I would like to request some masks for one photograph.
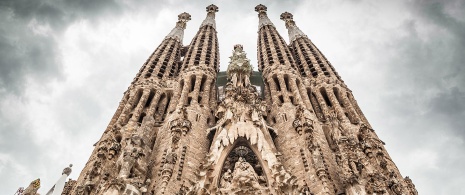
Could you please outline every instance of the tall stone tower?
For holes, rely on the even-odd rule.
[[[189,45],[182,46],[183,32],[191,16],[187,13],[180,14],[176,25],[144,64],[125,93],[115,114],[100,140],[95,145],[95,149],[77,181],[68,182],[63,194],[143,195],[162,194],[330,194],[346,195],[365,194],[418,194],[409,177],[403,178],[357,104],[350,90],[323,54],[297,26],[293,19],[293,15],[287,12],[281,14],[289,33],[289,44],[284,40],[268,17],[266,5],[255,6],[259,16],[257,54],[259,72],[254,72],[242,45],[235,45],[226,72],[219,72],[219,53],[215,17],[218,7],[210,4],[207,8],[207,16]]]

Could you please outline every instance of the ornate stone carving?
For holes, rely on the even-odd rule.
[[[146,156],[144,152],[144,145],[142,138],[137,134],[133,134],[130,139],[128,144],[125,149],[124,153],[122,154],[118,160],[117,164],[119,168],[119,172],[118,177],[124,179],[132,178],[141,177],[145,174],[146,170],[146,164],[144,158]]]
[[[168,152],[164,159],[163,160],[162,165],[163,163],[163,166],[161,170],[161,175],[162,179],[161,184],[163,191],[170,180],[173,172],[173,170],[178,158],[176,153],[172,152]]]
[[[409,195],[418,195],[418,191],[416,190],[415,186],[412,181],[407,175],[404,179],[404,181],[406,185],[407,190]]]
[[[23,191],[23,195],[38,195],[38,193],[37,192],[40,187],[40,179],[35,179],[37,180],[32,181],[27,188]]]
[[[185,136],[187,133],[191,128],[191,122],[188,120],[187,115],[186,109],[185,107],[181,107],[177,109],[176,109],[175,113],[173,117],[169,123],[169,127],[172,138],[172,148],[176,150],[178,143],[181,138],[181,136]]]
[[[387,193],[386,188],[386,178],[382,175],[378,173],[377,173],[370,175],[369,179],[366,185],[365,189],[368,194],[385,194]]]
[[[77,181],[75,180],[69,179],[67,183],[66,181],[64,188],[62,192],[62,195],[70,195],[72,190],[75,186],[77,183]]]
[[[404,193],[402,185],[397,178],[396,173],[395,175],[394,171],[391,171],[389,175],[389,181],[388,185],[392,192],[393,192],[397,195],[402,195]]]
[[[245,159],[239,156],[239,160],[235,163],[234,170],[232,174],[230,169],[223,174],[221,182],[222,183],[220,191],[224,194],[265,194],[266,188],[259,184],[259,178],[257,174],[249,163],[245,161]]]

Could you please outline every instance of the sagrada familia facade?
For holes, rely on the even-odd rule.
[[[133,195],[242,194],[360,195],[369,194],[414,195],[418,194],[412,181],[407,177],[403,178],[378,137],[363,114],[350,90],[324,55],[297,26],[291,13],[285,12],[280,15],[288,30],[289,44],[284,40],[268,17],[266,5],[259,5],[255,7],[259,19],[257,48],[258,72],[253,70],[242,45],[234,45],[227,72],[219,72],[220,60],[215,17],[218,7],[210,4],[206,9],[208,14],[188,46],[183,45],[184,28],[191,17],[188,13],[181,13],[175,26],[145,62],[124,95],[114,115],[77,180],[71,180],[66,183],[63,194]]]

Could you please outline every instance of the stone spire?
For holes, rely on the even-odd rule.
[[[178,21],[175,26],[162,42],[151,55],[144,64],[134,79],[132,83],[149,80],[158,79],[163,79],[169,77],[174,77],[178,74],[180,67],[178,66],[181,58],[183,46],[182,45],[183,37],[187,22],[191,20],[191,14],[184,12],[178,15]]]
[[[293,15],[292,14],[288,12],[285,12],[280,15],[280,19],[284,21],[285,21],[286,27],[288,29],[289,39],[290,42],[293,42],[296,38],[301,37],[306,37],[306,35],[298,28],[293,19]]]
[[[63,169],[62,175],[52,188],[49,191],[46,195],[61,195],[64,189],[66,181],[66,178],[70,175],[72,171],[71,167],[74,165],[70,164],[69,167],[64,168],[66,169]]]
[[[201,29],[204,26],[209,25],[216,29],[215,14],[217,11],[218,13],[218,7],[216,5],[212,4],[206,7],[207,15],[205,19],[202,23],[200,27]]]
[[[293,19],[293,15],[289,12],[285,12],[280,15],[280,19],[284,21],[289,34],[290,46],[294,52],[294,58],[296,61],[297,68],[302,77],[308,77],[313,78],[322,77],[330,77],[343,82],[331,64],[321,52],[311,41],[298,27]]]
[[[172,38],[177,40],[181,43],[182,43],[184,32],[185,27],[186,29],[186,23],[191,20],[191,15],[188,13],[184,12],[178,15],[178,22],[177,22],[175,27],[172,30],[165,38],[165,39]]]
[[[21,193],[24,195],[37,195],[37,192],[40,187],[41,187],[40,184],[40,178],[37,179],[31,182],[29,186]]]
[[[279,66],[287,67],[295,69],[295,65],[294,60],[290,51],[286,43],[267,16],[266,12],[267,10],[266,6],[260,4],[255,7],[255,11],[257,11],[259,17],[258,48],[257,57],[259,60],[259,70],[266,74],[266,68],[275,68]]]
[[[209,67],[215,69],[215,71],[219,71],[219,58],[218,45],[215,20],[215,13],[218,12],[218,7],[212,4],[206,7],[207,15],[205,20],[201,24],[197,33],[190,44],[183,62],[182,66],[182,70],[192,66],[204,66]]]
[[[267,7],[261,4],[260,4],[255,7],[255,11],[259,13],[258,15],[259,17],[259,25],[258,29],[262,28],[264,26],[269,25],[274,26],[272,22],[270,20],[267,15]]]
[[[252,73],[253,69],[250,63],[250,59],[247,59],[246,54],[243,50],[243,46],[239,44],[238,44],[234,46],[233,54],[230,58],[231,60],[227,70],[228,79],[232,82],[233,86],[246,86],[250,84],[250,82],[249,78]]]

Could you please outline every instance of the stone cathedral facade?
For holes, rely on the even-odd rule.
[[[242,45],[234,45],[227,72],[219,72],[220,59],[215,18],[218,6],[210,5],[197,33],[188,45],[183,44],[184,30],[191,17],[188,13],[179,14],[177,24],[145,62],[124,95],[114,115],[77,180],[71,180],[66,184],[63,194],[135,195],[176,194],[300,194],[305,195],[334,194],[341,195],[370,194],[413,195],[418,194],[412,181],[407,177],[403,178],[378,137],[363,114],[350,90],[323,54],[297,26],[291,13],[285,12],[280,15],[288,30],[289,44],[285,41],[267,15],[267,7],[261,4],[255,7],[259,19],[257,48],[258,72],[254,70],[245,53]]]

